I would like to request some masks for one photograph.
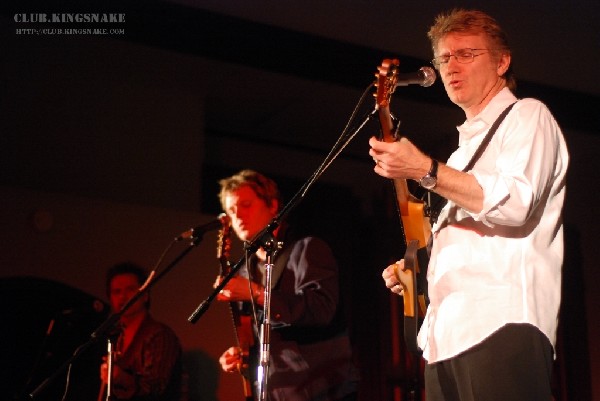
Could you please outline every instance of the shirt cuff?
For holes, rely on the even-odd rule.
[[[492,221],[500,217],[500,213],[497,206],[509,196],[509,189],[502,177],[497,174],[489,174],[479,171],[470,171],[469,174],[472,174],[476,179],[483,191],[483,201],[482,210],[478,213],[467,212],[474,220],[482,223],[489,227],[494,227],[495,225]]]

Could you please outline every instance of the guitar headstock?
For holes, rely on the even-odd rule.
[[[376,97],[376,108],[378,112],[380,123],[380,140],[387,142],[392,142],[399,139],[397,130],[398,124],[395,130],[393,119],[389,109],[392,94],[395,90],[398,79],[398,73],[399,60],[395,59],[384,59],[381,65],[377,67],[378,71],[375,75],[377,79],[375,83],[377,90],[374,96]]]
[[[398,74],[399,60],[395,59],[384,59],[381,65],[377,67],[378,71],[375,75],[377,79],[375,85],[378,88],[375,95],[376,99],[376,108],[382,108],[389,107],[392,95],[395,90],[398,78]]]
[[[219,260],[221,269],[220,275],[224,275],[228,273],[227,270],[229,266],[229,261],[231,246],[231,219],[225,213],[221,213],[219,216],[222,226],[218,233],[217,246],[217,259]]]

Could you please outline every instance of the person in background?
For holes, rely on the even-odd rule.
[[[547,401],[551,400],[551,378],[561,296],[561,268],[563,260],[563,225],[561,216],[566,192],[565,182],[569,156],[561,129],[546,106],[536,99],[514,97],[515,80],[511,65],[512,54],[505,34],[494,18],[478,10],[457,9],[439,15],[428,33],[434,56],[433,61],[450,100],[464,111],[466,119],[458,128],[459,146],[446,163],[435,161],[405,138],[389,144],[370,138],[370,154],[376,162],[375,173],[387,178],[416,180],[427,190],[448,199],[432,229],[432,244],[427,274],[429,305],[417,339],[425,360],[425,392],[428,401]],[[386,286],[394,293],[402,294],[404,262],[386,267],[382,274]],[[512,107],[473,167],[467,171],[463,171],[495,121],[514,102]]]
[[[270,361],[267,385],[269,401],[353,401],[357,399],[358,383],[358,372],[354,364],[351,345],[339,302],[338,266],[330,248],[323,240],[315,237],[295,237],[291,228],[284,222],[274,232],[277,241],[283,241],[283,247],[274,254],[272,271]],[[221,180],[219,197],[224,211],[230,219],[233,230],[241,241],[250,241],[276,216],[282,206],[278,187],[274,181],[252,170],[244,170],[232,176]],[[231,279],[216,298],[220,301],[237,301],[243,305],[253,301],[258,312],[258,324],[254,326],[254,349],[250,351],[250,370],[251,380],[255,385],[254,396],[257,400],[256,386],[260,343],[257,331],[263,311],[265,290],[265,263],[268,253],[260,247],[254,255],[248,255],[247,269],[242,268],[237,276]],[[238,372],[243,360],[239,346],[233,346],[226,350],[219,359],[222,369],[226,372]]]
[[[112,400],[129,400],[133,401],[152,400],[177,401],[186,399],[181,345],[175,333],[168,326],[153,319],[150,313],[150,295],[146,293],[120,316],[118,338],[114,346],[111,387]],[[107,293],[113,313],[119,312],[128,301],[135,295],[145,282],[148,276],[144,269],[132,263],[126,262],[114,266],[108,270],[106,281]],[[108,381],[108,365],[106,357],[101,365],[100,374],[105,392]]]

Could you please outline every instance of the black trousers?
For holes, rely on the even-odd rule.
[[[553,350],[548,338],[534,326],[527,324],[508,324],[479,344],[454,358],[425,366],[425,392],[427,401],[552,401],[551,382],[553,359]]]

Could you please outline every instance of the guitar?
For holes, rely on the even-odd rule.
[[[241,362],[238,367],[242,380],[244,395],[246,401],[254,401],[252,386],[252,381],[249,369],[250,350],[254,343],[254,339],[251,316],[247,314],[243,314],[237,302],[230,302],[229,304],[238,348],[240,349],[241,355]],[[231,267],[229,260],[231,245],[231,220],[224,212],[219,215],[222,226],[218,233],[217,248],[217,259],[219,260],[220,268],[219,276],[223,277],[230,273]]]
[[[426,299],[424,291],[424,274],[421,275],[421,266],[426,269],[428,260],[426,250],[427,242],[431,234],[431,225],[425,215],[426,204],[409,193],[406,179],[392,179],[398,212],[400,216],[406,247],[404,258],[404,270],[395,269],[396,273],[403,286],[404,320],[404,331],[405,341],[409,350],[414,353],[420,353],[416,339],[420,325],[418,321],[424,317],[426,309]],[[396,87],[399,71],[398,72],[399,61],[395,59],[384,59],[375,75],[377,79],[375,85],[377,89],[375,96],[380,126],[380,140],[387,142],[394,142],[401,138],[394,125],[394,121],[389,108],[392,95]]]

